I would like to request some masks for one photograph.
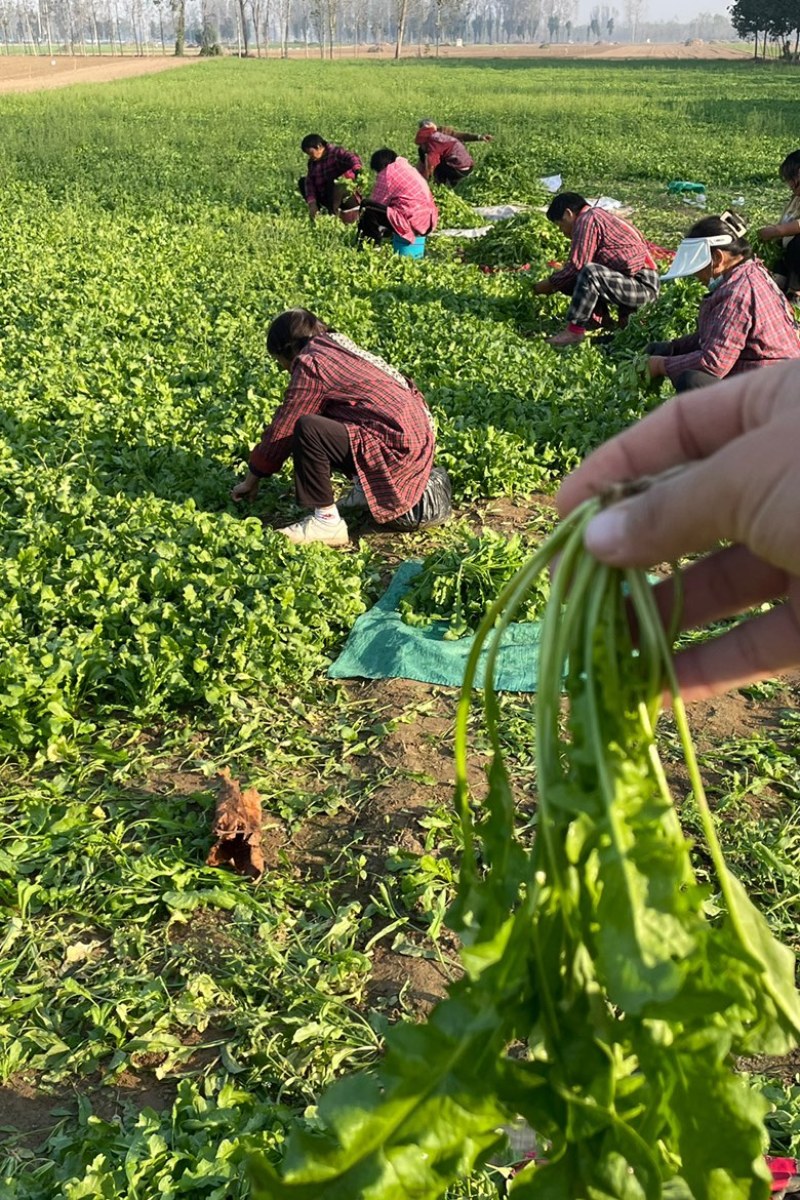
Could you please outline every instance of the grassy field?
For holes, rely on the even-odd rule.
[[[462,523],[538,538],[551,519],[547,494],[588,449],[659,402],[624,367],[648,337],[684,331],[698,303],[695,288],[679,286],[620,338],[616,359],[587,344],[564,357],[540,340],[563,321],[562,298],[532,304],[529,280],[567,245],[537,219],[480,247],[434,238],[423,263],[355,250],[352,232],[323,219],[311,228],[296,190],[302,134],[315,130],[368,156],[382,144],[412,156],[415,121],[428,115],[496,134],[458,200],[445,199],[445,224],[464,225],[468,203],[545,203],[538,177],[561,172],[568,189],[623,199],[648,237],[671,246],[696,215],[665,191],[670,178],[703,181],[712,213],[739,199],[754,226],[782,211],[776,166],[796,142],[796,81],[792,73],[737,64],[334,63],[221,61],[122,84],[0,100],[4,142],[0,170],[0,888],[0,1125],[7,1131],[0,1197],[246,1197],[245,1160],[256,1146],[277,1156],[287,1130],[337,1072],[375,1059],[388,1021],[425,1012],[459,968],[442,916],[452,893],[460,837],[450,808],[453,693],[410,683],[334,685],[324,674],[356,618],[381,591],[395,562],[452,540],[449,529],[401,538],[360,530],[350,551],[292,550],[270,528],[294,513],[288,472],[268,484],[251,512],[240,513],[227,494],[285,385],[262,346],[270,315],[301,303],[414,377],[431,404]],[[799,944],[797,685],[777,680],[702,708],[696,726],[729,856],[780,936]],[[203,865],[221,767],[260,790],[267,816],[268,874],[258,888]],[[504,724],[524,825],[535,803],[532,701],[505,697]],[[774,1148],[800,1147],[794,1062],[746,1065],[772,1074]],[[450,1194],[496,1196],[497,1177],[490,1170]],[[474,728],[476,776],[487,754],[484,734]],[[531,271],[480,272],[479,259]]]

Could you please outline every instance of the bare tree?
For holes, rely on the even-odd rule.
[[[333,59],[334,53],[334,44],[338,11],[339,0],[325,0],[325,15],[327,28],[329,55],[330,59]]]
[[[159,34],[162,51],[162,54],[166,55],[166,47],[163,16],[163,6],[164,0],[152,0],[157,13],[158,19]]]
[[[646,8],[646,4],[645,0],[625,0],[624,8],[625,18],[630,30],[630,38],[631,42],[636,42],[637,30],[645,14]]]
[[[281,58],[288,58],[288,46],[289,38],[292,0],[280,0],[281,49]]]
[[[395,12],[396,28],[396,36],[394,56],[395,60],[400,58],[404,39],[409,12],[410,0],[393,0]]]
[[[175,29],[175,56],[183,56],[185,52],[186,0],[171,0],[172,10]]]

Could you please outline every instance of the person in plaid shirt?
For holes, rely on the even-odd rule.
[[[705,218],[693,226],[680,246],[665,279],[692,275],[709,285],[709,294],[701,303],[696,332],[669,342],[650,344],[648,366],[651,378],[668,377],[679,392],[710,385],[730,375],[800,357],[800,338],[790,304],[764,265],[752,256],[752,251],[744,236],[745,226],[739,217],[728,213]]]
[[[250,456],[248,474],[230,493],[235,501],[255,498],[262,478],[276,474],[291,455],[293,459],[295,488],[298,504],[315,510],[308,518],[279,530],[294,543],[348,544],[348,528],[334,500],[331,478],[333,470],[348,476],[355,485],[341,502],[343,508],[366,507],[377,523],[386,523],[406,514],[421,499],[431,473],[435,448],[434,425],[425,400],[412,381],[383,361],[331,330],[306,308],[285,311],[270,324],[266,350],[292,377],[284,399]]]
[[[315,219],[320,209],[331,212],[345,223],[352,223],[359,218],[361,196],[357,190],[348,196],[346,187],[335,182],[341,178],[355,181],[363,168],[359,156],[343,147],[329,143],[320,135],[312,133],[304,137],[301,143],[301,150],[308,156],[309,164],[306,175],[298,180],[298,187],[307,203],[311,220]]]
[[[779,176],[790,188],[792,197],[778,223],[762,227],[757,233],[762,241],[781,240],[782,252],[773,269],[773,278],[792,304],[800,303],[800,149],[788,154],[779,167]]]
[[[420,121],[415,139],[419,155],[419,170],[426,180],[449,186],[454,188],[470,174],[474,167],[474,161],[464,146],[463,142],[488,142],[493,139],[489,134],[478,135],[456,132],[448,127],[440,129],[430,118]]]
[[[374,151],[370,161],[370,168],[377,175],[370,197],[363,200],[359,229],[359,238],[379,243],[394,233],[409,244],[418,236],[426,236],[434,230],[438,221],[438,210],[428,185],[415,168],[404,158],[388,147]]]
[[[643,237],[633,226],[604,209],[593,207],[579,194],[566,192],[559,195],[551,202],[546,215],[572,241],[568,263],[548,277],[534,284],[533,293],[540,296],[562,291],[572,297],[566,329],[547,340],[557,348],[580,343],[590,325],[598,326],[609,322],[608,304],[617,305],[620,324],[625,324],[630,313],[658,297],[659,279],[655,262]]]

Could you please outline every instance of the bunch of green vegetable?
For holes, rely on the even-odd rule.
[[[458,896],[449,922],[462,935],[464,975],[422,1026],[399,1025],[387,1036],[387,1053],[378,1070],[339,1081],[319,1102],[319,1127],[296,1130],[289,1140],[280,1176],[262,1155],[254,1160],[255,1196],[272,1200],[402,1200],[435,1198],[498,1148],[501,1124],[519,1113],[547,1143],[546,1162],[531,1162],[514,1178],[509,1192],[520,1200],[764,1200],[771,1188],[763,1159],[765,1102],[731,1069],[734,1054],[788,1052],[797,1042],[800,1020],[792,953],[774,941],[765,922],[724,862],[700,779],[666,637],[647,578],[639,571],[621,572],[598,563],[583,549],[584,529],[601,502],[592,499],[566,519],[513,579],[486,616],[468,661],[456,725],[456,802],[465,839]],[[476,813],[468,790],[467,729],[479,655],[489,640],[485,678],[491,681],[501,637],[540,573],[557,554],[560,558],[543,623],[537,727],[538,826],[531,851],[516,837],[514,800],[502,756],[499,703],[490,682],[484,690],[484,716],[494,753],[484,805]],[[726,916],[714,925],[706,917],[708,890],[698,883],[657,750],[654,732],[665,682],[669,689],[699,817]],[[565,673],[569,707],[563,721],[560,684]],[[628,603],[636,613],[637,643],[631,638]],[[528,1054],[508,1051],[525,1041]]]
[[[696,327],[698,308],[705,291],[704,286],[697,280],[690,278],[675,280],[664,284],[657,300],[644,306],[632,315],[625,329],[616,334],[614,341],[615,348],[633,353],[642,353],[648,343],[675,339],[693,331]]]
[[[482,238],[477,240],[466,249],[466,258],[470,261],[490,266],[518,266],[529,264],[541,274],[547,274],[549,261],[566,259],[569,251],[568,243],[557,227],[538,212],[526,212],[499,222]]]
[[[432,189],[439,216],[439,227],[443,229],[448,228],[470,229],[475,228],[483,224],[483,220],[476,214],[472,206],[456,192],[452,188],[441,186],[436,186]]]
[[[480,535],[469,534],[427,556],[399,605],[403,621],[411,626],[429,626],[434,622],[449,622],[443,636],[444,640],[454,640],[475,631],[503,588],[525,562],[528,552],[519,535],[505,536],[488,529]],[[549,591],[547,577],[539,577],[516,616],[517,621],[534,621],[540,616]]]

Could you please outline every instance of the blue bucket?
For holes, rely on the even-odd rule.
[[[426,240],[425,236],[420,235],[410,244],[395,233],[392,238],[392,244],[395,253],[402,256],[414,258],[423,258],[425,251],[425,244]]]

